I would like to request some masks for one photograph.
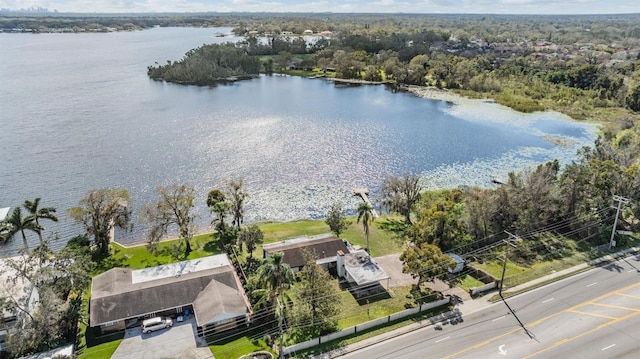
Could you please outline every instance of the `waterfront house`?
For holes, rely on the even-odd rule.
[[[134,270],[123,268],[113,268],[93,278],[90,305],[90,326],[103,334],[122,330],[140,325],[144,319],[156,316],[166,316],[176,318],[180,316],[195,316],[199,335],[209,334],[249,324],[252,309],[235,270],[226,254],[221,254],[202,258],[142,269]]]
[[[348,242],[331,234],[323,234],[310,237],[304,236],[287,239],[280,242],[269,244],[263,246],[264,258],[276,252],[284,252],[283,262],[288,264],[292,269],[294,273],[300,271],[305,264],[303,253],[304,248],[314,254],[317,258],[316,263],[331,271],[336,269],[336,263],[337,259],[336,254],[339,250],[345,253],[350,253]]]

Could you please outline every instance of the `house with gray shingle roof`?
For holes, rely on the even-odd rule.
[[[226,254],[222,254],[202,258],[142,269],[113,268],[93,278],[90,305],[90,327],[99,327],[103,334],[140,325],[143,319],[156,316],[178,317],[184,315],[194,315],[199,333],[209,334],[247,324],[252,313],[251,307],[237,274]]]
[[[348,242],[329,233],[310,237],[304,236],[287,239],[279,242],[263,245],[264,259],[276,252],[283,252],[283,262],[289,265],[295,273],[302,269],[305,264],[303,250],[306,250],[314,254],[317,258],[316,263],[328,270],[336,269],[337,253],[339,251],[346,253],[350,253]]]

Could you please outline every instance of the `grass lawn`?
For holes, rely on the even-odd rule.
[[[289,222],[270,222],[259,224],[259,226],[264,233],[264,243],[266,244],[280,241],[284,239],[306,235],[311,236],[331,232],[328,225],[322,220],[300,220]],[[375,257],[402,252],[402,243],[396,238],[395,233],[401,229],[395,218],[391,217],[381,217],[370,225],[370,234],[369,239],[371,250],[371,254]],[[366,245],[366,240],[363,227],[361,223],[356,223],[356,217],[350,217],[351,224],[345,232],[341,233],[340,237],[347,240],[354,245],[358,245],[365,249]]]
[[[76,353],[77,354],[76,358],[81,359],[99,359],[110,358],[116,350],[119,345],[122,341],[122,338],[115,340],[99,345],[78,350]]]
[[[236,359],[247,354],[259,351],[271,351],[264,340],[261,338],[254,339],[254,336],[260,336],[262,332],[254,331],[254,332],[244,336],[232,338],[223,342],[217,344],[209,345],[209,347],[216,359]]]
[[[405,304],[411,303],[412,299],[407,297],[410,295],[410,286],[400,287],[390,288],[388,292],[369,299],[369,304],[360,304],[348,290],[342,290],[340,300],[341,315],[338,321],[338,329],[340,330],[397,312],[401,311],[406,309]]]
[[[76,352],[77,358],[82,359],[95,359],[110,358],[124,338],[124,333],[119,333],[99,338],[94,337],[91,331],[87,328],[85,324],[79,323],[79,339]]]
[[[482,269],[496,278],[499,279],[502,277],[503,261],[492,261],[490,262],[478,263],[474,263],[473,266]],[[512,276],[521,274],[527,270],[527,268],[522,267],[510,261],[507,261],[506,269],[505,274],[505,278]]]
[[[176,239],[163,241],[158,244],[158,251],[155,255],[149,251],[146,245],[139,245],[128,247],[123,246],[117,243],[111,243],[111,255],[100,262],[94,274],[95,275],[115,267],[122,267],[134,269],[139,269],[161,265],[189,259],[194,259],[222,253],[215,238],[212,233],[207,233],[194,236],[191,241],[192,251],[187,258],[184,255],[184,242],[180,239]]]
[[[465,292],[469,292],[470,288],[479,287],[485,284],[472,276],[470,275],[463,275],[463,276],[459,278],[457,286],[464,290]]]

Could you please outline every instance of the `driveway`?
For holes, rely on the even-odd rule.
[[[385,256],[373,258],[382,267],[389,276],[389,287],[405,286],[417,283],[417,279],[414,279],[410,274],[402,273],[402,262],[400,259],[400,254],[393,254]],[[462,304],[466,301],[471,301],[471,298],[469,294],[463,290],[457,287],[450,288],[448,284],[438,279],[432,282],[427,282],[423,285],[433,290],[442,292],[443,294],[455,296],[458,304]]]
[[[402,262],[399,258],[401,254],[393,254],[385,256],[379,257],[374,258],[375,260],[390,277],[389,282],[389,287],[408,286],[406,285],[414,284],[418,281],[410,275],[402,272]],[[381,283],[385,283],[382,280]]]
[[[125,337],[112,356],[111,359],[127,359],[131,358],[146,359],[174,358],[185,359],[201,359],[214,358],[210,350],[202,338],[197,337],[195,319],[192,315],[188,320],[181,322],[174,321],[173,327],[156,331],[146,334],[142,334],[140,327],[129,329],[125,332]]]

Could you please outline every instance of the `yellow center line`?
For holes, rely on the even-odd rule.
[[[615,317],[598,314],[594,313],[590,313],[576,310],[569,310],[566,312],[571,312],[571,313],[587,315],[597,317],[599,317],[612,320],[615,319],[619,318],[617,317]]]
[[[616,292],[615,294],[621,296],[629,297],[632,298],[636,299],[640,299],[640,296],[637,296],[629,294]]]
[[[630,318],[640,314],[640,311],[637,311],[626,315],[622,317],[617,318],[606,323],[602,324],[597,327],[590,330],[582,333],[570,338],[563,339],[548,347],[539,351],[523,357],[523,359],[528,359],[540,354],[546,352],[559,346],[567,343],[604,328],[619,322]]]
[[[631,308],[614,305],[607,304],[603,303],[590,303],[588,304],[599,306],[612,308],[625,310],[630,311],[640,311],[640,309],[636,308]]]
[[[590,302],[600,300],[609,297],[613,295],[618,294],[618,292],[624,291],[640,286],[640,283],[636,283],[618,290],[615,292],[611,292],[597,297],[581,303],[559,312],[550,315],[530,323],[526,324],[527,327],[532,327],[537,325],[551,318],[561,314],[568,311],[574,310],[590,303]],[[479,343],[447,356],[443,359],[449,359],[472,350],[474,349],[478,349],[491,343],[499,339],[514,333],[522,330],[522,328],[516,328],[492,338]]]

